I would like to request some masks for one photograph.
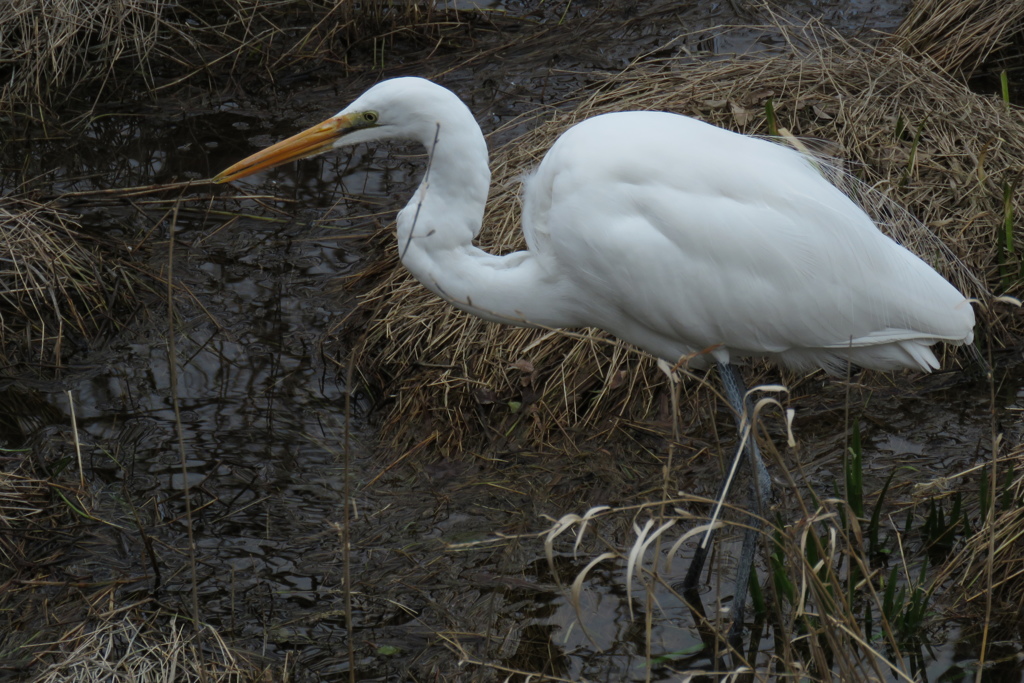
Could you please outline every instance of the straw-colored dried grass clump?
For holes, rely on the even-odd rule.
[[[44,2],[33,0],[5,0],[0,6],[0,95],[0,101],[11,107],[12,103],[29,102],[50,105],[87,84],[102,83],[114,76],[113,67],[121,60],[147,66],[150,54],[158,42],[161,14],[167,3],[163,0],[59,0]],[[148,68],[141,73],[148,74]]]
[[[1024,3],[999,0],[917,0],[893,36],[893,45],[911,54],[925,56],[947,72],[969,78],[993,55],[1021,38],[1024,27]]]
[[[973,613],[983,613],[990,609],[998,622],[1017,629],[1024,623],[1024,502],[1024,448],[1018,445],[1007,457],[1010,463],[1000,463],[994,498],[995,510],[990,520],[985,509],[980,510],[983,522],[951,561],[947,562],[941,581],[954,578],[961,602]],[[1013,480],[1007,483],[1001,479],[1005,472],[1015,473]],[[978,475],[989,478],[990,472],[987,468]]]
[[[110,310],[131,296],[137,277],[130,273],[112,255],[102,255],[80,232],[75,216],[50,203],[40,203],[25,198],[1,197],[0,202],[0,355],[10,362],[15,359],[59,363],[64,354],[64,343],[70,333],[90,337],[111,319]]]
[[[1015,188],[1024,160],[1024,117],[995,98],[979,95],[898,50],[855,46],[839,39],[806,34],[793,54],[768,58],[710,62],[672,61],[637,66],[609,79],[568,113],[559,113],[493,154],[493,190],[481,241],[483,247],[500,252],[523,247],[518,204],[519,174],[537,164],[556,136],[577,121],[604,112],[633,109],[665,110],[686,114],[744,133],[767,134],[765,104],[770,98],[779,124],[798,136],[836,142],[837,155],[854,161],[849,170],[878,190],[906,206],[931,228],[884,226],[974,296],[987,297],[986,286],[999,291],[1003,282],[997,237],[1004,220],[1004,187]],[[418,285],[397,263],[396,248],[388,238],[381,280],[363,299],[373,316],[358,365],[363,368],[386,368],[391,377],[383,380],[397,400],[386,428],[402,446],[428,443],[457,449],[486,404],[497,405],[485,419],[504,438],[516,427],[530,429],[528,444],[567,435],[571,441],[579,428],[610,427],[649,419],[658,403],[646,386],[662,381],[649,359],[599,333],[578,335],[495,326],[453,309]],[[979,319],[992,328],[1003,324],[991,310],[982,309]],[[1019,191],[1011,199],[1018,216],[1024,207]],[[597,417],[611,415],[611,421],[598,425]],[[1005,267],[1017,273],[1016,260]]]
[[[190,625],[173,617],[147,620],[134,610],[123,614],[100,620],[86,628],[76,629],[52,647],[57,651],[50,655],[55,661],[34,679],[38,683],[89,683],[93,681],[108,683],[163,683],[169,681],[205,681],[210,683],[251,680],[270,680],[269,674],[237,656],[211,627],[203,627],[201,634],[196,634]]]

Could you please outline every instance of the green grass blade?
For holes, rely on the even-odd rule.
[[[877,557],[879,550],[880,522],[883,505],[889,488],[893,480],[896,471],[895,469],[890,472],[873,508],[868,530],[869,544],[869,558]]]
[[[774,109],[773,101],[770,97],[765,104],[765,111],[768,130],[770,136],[777,137],[779,135],[776,117]]]

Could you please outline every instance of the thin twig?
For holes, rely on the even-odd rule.
[[[185,520],[188,542],[188,553],[191,575],[191,608],[193,624],[197,634],[202,632],[198,598],[198,579],[192,503],[190,493],[189,472],[179,400],[176,346],[175,341],[174,270],[174,250],[178,211],[178,204],[175,204],[169,229],[168,244],[167,307],[167,341],[170,390],[175,419],[175,428],[179,451],[184,501],[186,509]]]
[[[79,438],[73,396],[71,390],[66,390],[69,406],[71,422],[71,426],[77,461],[80,480],[80,485],[83,490],[85,489],[85,482],[80,439]]]

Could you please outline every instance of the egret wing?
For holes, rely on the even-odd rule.
[[[771,142],[735,135],[691,119],[667,114],[634,112],[594,118],[574,128],[557,142],[531,181],[524,215],[530,248],[574,281],[591,323],[666,358],[715,346],[722,361],[730,354],[775,356],[793,365],[820,364],[848,349],[922,342],[924,348],[938,340],[964,341],[973,326],[973,313],[963,296],[924,262],[882,234],[853,202],[827,182],[805,156]]]

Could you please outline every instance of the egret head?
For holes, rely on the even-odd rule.
[[[439,123],[439,117],[456,112],[460,115],[468,115],[472,122],[472,115],[462,102],[446,89],[421,78],[406,77],[384,81],[372,87],[351,104],[337,114],[310,128],[260,151],[224,170],[212,179],[217,183],[226,183],[295,160],[317,155],[345,146],[385,139],[401,139],[423,141],[432,140]]]

